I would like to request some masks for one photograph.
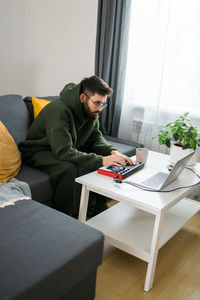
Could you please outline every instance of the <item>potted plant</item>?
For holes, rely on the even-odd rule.
[[[158,135],[153,137],[153,139],[157,138],[160,145],[165,145],[170,148],[170,159],[171,163],[175,163],[179,159],[185,156],[195,150],[197,151],[190,160],[189,165],[195,164],[198,158],[200,141],[198,134],[198,129],[192,125],[190,119],[188,118],[189,112],[185,112],[183,116],[181,116],[173,122],[169,123],[162,129]]]

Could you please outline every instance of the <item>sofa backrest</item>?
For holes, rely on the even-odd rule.
[[[34,119],[34,115],[32,101],[32,97],[28,96],[23,99],[27,107],[29,114],[31,123],[32,123]],[[41,97],[37,97],[35,98],[49,100],[53,101],[59,98],[59,96],[45,96]]]
[[[0,96],[0,119],[2,122],[6,127],[14,139],[18,146],[21,141],[25,140],[28,128],[30,124],[30,117],[26,106],[22,98],[22,96],[18,95],[9,94],[9,95]]]

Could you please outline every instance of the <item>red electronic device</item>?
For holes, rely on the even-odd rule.
[[[106,167],[102,167],[97,170],[98,173],[101,174],[112,177],[115,177],[121,180],[131,175],[144,167],[144,163],[136,162],[136,165],[130,165],[122,166],[118,167],[113,165],[111,166]]]

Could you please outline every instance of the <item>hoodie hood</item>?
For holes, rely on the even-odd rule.
[[[83,106],[81,102],[80,101],[80,90],[81,84],[70,83],[66,85],[60,93],[60,97],[62,101],[66,103],[71,109],[76,118],[81,122],[85,121],[87,118],[84,112]]]

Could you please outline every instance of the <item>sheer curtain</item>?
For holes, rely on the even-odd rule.
[[[193,124],[200,128],[200,21],[200,0],[132,0],[130,32],[129,36],[128,59],[125,81],[125,91],[119,131],[119,137],[123,137],[131,140],[140,142],[150,149],[165,152],[167,151],[166,147],[160,147],[156,140],[151,140],[167,122],[173,121],[183,113],[189,111]]]

